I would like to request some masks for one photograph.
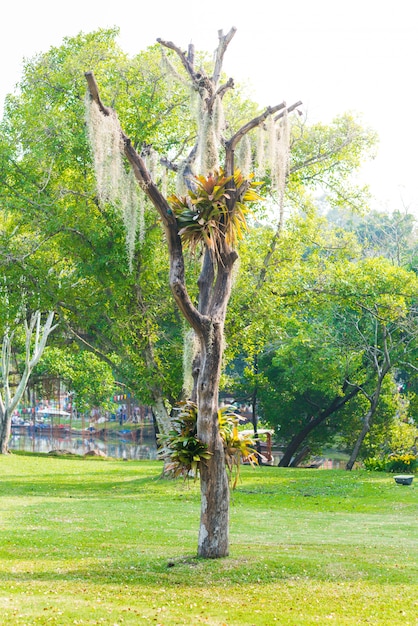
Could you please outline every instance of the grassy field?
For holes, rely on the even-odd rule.
[[[154,625],[290,625],[333,624],[337,626],[368,624],[372,625],[418,625],[418,476],[412,486],[398,486],[389,474],[327,470],[297,470],[273,468],[242,468],[242,478],[231,503],[231,556],[225,560],[205,561],[195,558],[199,515],[199,485],[160,479],[161,465],[157,462],[131,462],[57,458],[15,454],[0,458],[0,623],[11,625],[59,624]]]

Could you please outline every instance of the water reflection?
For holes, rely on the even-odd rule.
[[[53,450],[68,451],[79,455],[83,455],[90,451],[98,451],[109,457],[131,460],[152,460],[156,458],[157,450],[153,433],[148,430],[144,432],[136,431],[110,436],[103,438],[84,433],[77,434],[63,433],[37,432],[26,428],[25,431],[13,432],[9,444],[10,450],[30,451],[34,452],[47,453]]]

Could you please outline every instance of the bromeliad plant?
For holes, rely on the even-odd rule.
[[[182,476],[186,478],[192,477],[197,478],[201,463],[205,462],[211,455],[206,446],[197,438],[197,405],[191,401],[185,401],[178,404],[176,418],[172,420],[173,427],[170,433],[158,436],[161,446],[158,457],[165,461],[164,473],[174,477]],[[253,439],[247,434],[240,434],[238,427],[240,417],[231,406],[225,406],[218,410],[219,427],[224,447],[226,464],[232,481],[234,476],[233,488],[235,488],[238,481],[241,462],[244,459],[253,465],[257,463],[257,453],[255,449]]]
[[[247,433],[241,433],[238,429],[239,422],[242,418],[235,412],[233,407],[229,406],[225,406],[218,409],[218,414],[220,433],[223,440],[226,464],[231,478],[234,476],[234,481],[231,488],[235,489],[240,475],[240,467],[243,460],[253,465],[258,464],[258,454],[255,448],[255,443],[252,437]]]
[[[226,177],[222,168],[218,171],[206,176],[198,176],[194,177],[195,191],[189,191],[187,195],[180,197],[173,195],[167,198],[176,217],[179,228],[179,234],[184,244],[194,251],[198,245],[202,243],[218,257],[221,237],[233,248],[247,229],[246,217],[249,212],[248,204],[262,200],[256,189],[261,183],[252,181],[253,175],[246,177],[237,168],[232,176]],[[237,199],[233,204],[233,209],[229,208],[228,203],[233,193]]]
[[[159,458],[163,459],[165,463],[164,468],[164,473],[175,477],[182,476],[186,478],[190,476],[197,478],[200,463],[211,456],[206,445],[197,439],[197,405],[190,401],[185,401],[179,403],[176,409],[177,413],[177,417],[172,420],[172,430],[167,434],[162,434],[158,435],[158,439],[161,446],[159,453]]]

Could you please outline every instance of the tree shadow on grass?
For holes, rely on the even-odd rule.
[[[329,561],[317,560],[312,553],[308,558],[295,558],[295,554],[283,553],[278,552],[275,557],[256,561],[244,556],[213,560],[200,559],[192,555],[168,557],[148,557],[126,560],[122,558],[104,559],[102,563],[74,564],[70,565],[64,561],[56,570],[18,572],[12,571],[0,573],[0,583],[13,584],[62,583],[106,586],[122,585],[143,586],[159,588],[162,586],[175,588],[179,586],[194,588],[206,588],[211,585],[228,587],[248,585],[271,584],[287,581],[302,581],[342,583],[365,581],[385,585],[396,585],[415,584],[416,573],[410,567],[401,571],[397,570],[395,560],[389,565],[375,563],[371,564],[366,555],[356,561],[347,559],[337,561],[337,552],[331,551]]]

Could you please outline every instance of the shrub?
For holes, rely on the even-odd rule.
[[[365,459],[364,460],[364,466],[366,470],[373,471],[386,471],[386,467],[387,459],[386,457],[382,458],[376,457],[370,457]]]
[[[411,453],[406,453],[402,454],[393,454],[389,456],[386,462],[386,471],[393,473],[398,472],[402,472],[415,473],[418,468],[418,457]]]

